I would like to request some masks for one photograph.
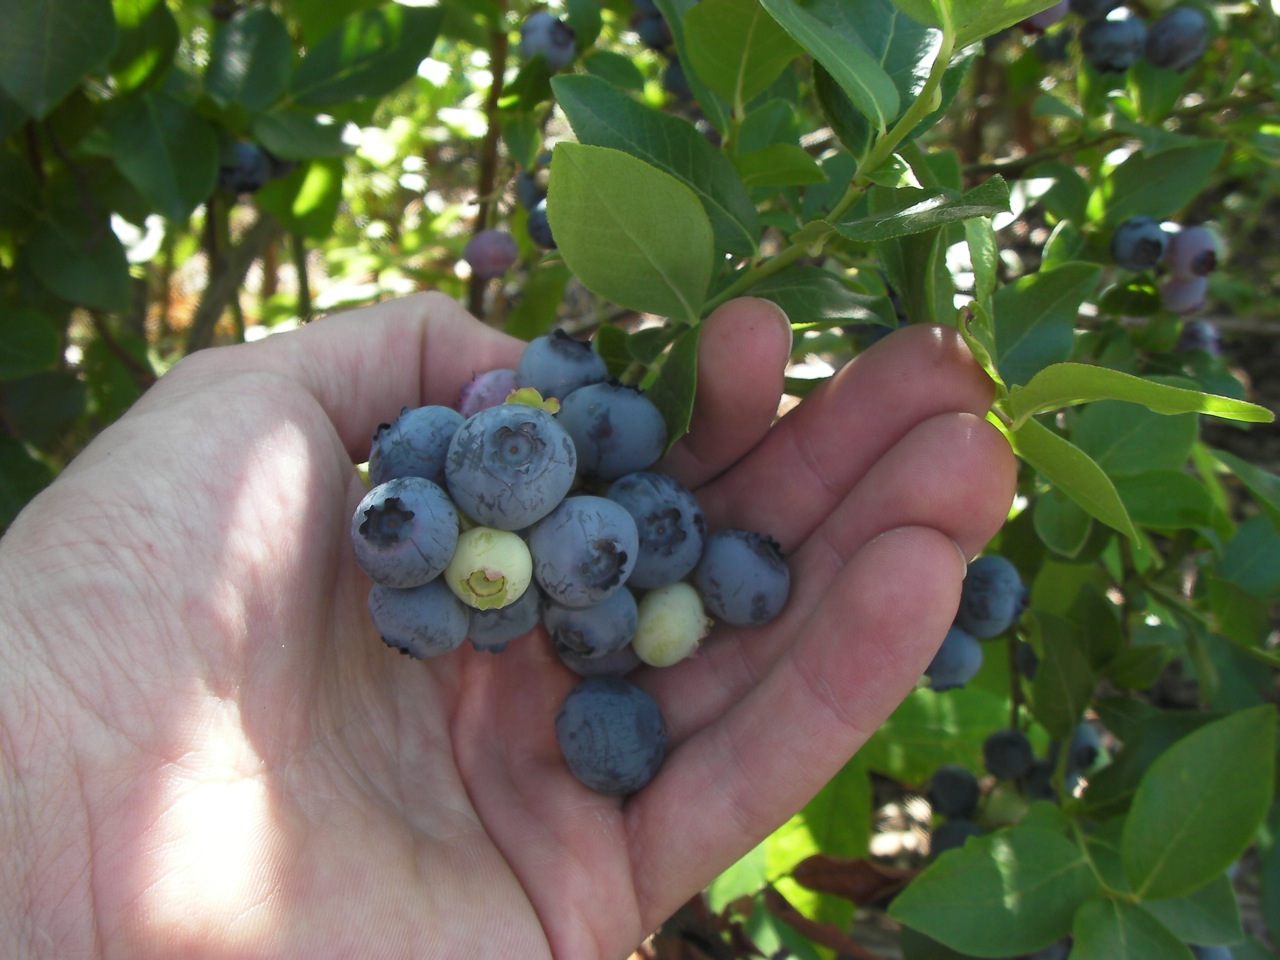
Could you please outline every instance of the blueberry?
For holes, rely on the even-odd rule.
[[[1018,672],[1028,680],[1034,680],[1039,665],[1040,659],[1033,647],[1024,641],[1018,641],[1014,653],[1015,666]]]
[[[461,390],[458,403],[458,411],[463,418],[468,418],[484,409],[504,403],[508,397],[517,387],[516,370],[509,368],[498,368],[475,375]]]
[[[694,571],[692,581],[709,612],[716,618],[735,625],[760,625],[776,617],[788,600],[790,585],[790,572],[778,542],[760,533],[730,527],[712,534],[705,541],[703,555]]]
[[[516,262],[519,256],[518,246],[514,238],[507,232],[495,229],[485,229],[474,234],[464,248],[463,257],[471,267],[473,273],[476,277],[486,280],[498,277],[507,272]]]
[[[574,480],[578,460],[572,440],[551,415],[541,409],[523,404],[506,403],[480,411],[462,423],[449,445],[445,466],[446,487],[460,510],[482,525],[505,530],[521,530],[550,513],[567,493]]]
[[[1075,729],[1068,747],[1067,764],[1068,771],[1087,772],[1096,764],[1101,752],[1102,743],[1098,732],[1092,724],[1083,721]]]
[[[686,582],[676,582],[646,592],[638,603],[638,620],[632,645],[638,657],[647,664],[660,667],[670,666],[693,655],[709,631],[711,624],[706,615],[702,600],[696,589]]]
[[[546,517],[533,526],[528,539],[537,582],[551,600],[572,607],[582,607],[600,603],[612,593],[622,588],[633,568],[638,549],[638,535],[634,521],[623,507],[601,496],[576,495],[565,499]]]
[[[980,791],[978,780],[972,772],[958,764],[944,764],[934,771],[927,789],[927,798],[936,814],[951,819],[972,819],[976,812]]]
[[[607,794],[627,794],[635,792],[651,781],[664,759],[667,746],[666,724],[655,700],[633,683],[618,677],[594,677],[583,680],[568,693],[555,719],[556,737],[571,774],[590,789]]]
[[[522,171],[516,176],[515,187],[516,197],[518,202],[526,211],[530,211],[546,198],[545,176],[539,172]]]
[[[251,194],[261,189],[271,177],[272,165],[270,156],[257,143],[238,141],[223,149],[218,172],[218,185],[223,191],[235,195]]]
[[[940,692],[964,686],[980,670],[983,660],[983,651],[978,639],[954,625],[948,632],[930,664],[923,673],[930,681],[931,689]]]
[[[644,13],[638,11],[630,18],[630,25],[644,45],[650,49],[659,52],[666,52],[674,45],[674,39],[670,26],[660,12]]]
[[[1030,742],[1022,730],[1015,728],[1008,728],[994,732],[983,743],[983,754],[984,764],[988,772],[1000,779],[1014,780],[1022,777],[1029,773],[1035,758]]]
[[[1020,960],[1068,960],[1073,942],[1070,938],[1064,938],[1042,949],[1023,956]]]
[[[369,480],[374,486],[399,477],[418,476],[443,485],[446,454],[454,434],[465,418],[456,411],[441,404],[405,409],[392,423],[380,425],[374,435],[368,463]]]
[[[522,636],[537,626],[541,613],[541,598],[536,588],[526,590],[515,602],[502,607],[486,609],[470,609],[468,637],[473,647],[479,651],[502,652],[511,641]]]
[[[554,397],[561,400],[580,387],[603,381],[609,376],[605,360],[592,348],[591,342],[576,339],[557,329],[550,334],[536,337],[525,346],[516,369],[516,378],[518,386],[536,389],[544,397]]]
[[[1179,314],[1187,314],[1195,312],[1203,308],[1206,302],[1208,290],[1208,276],[1192,276],[1190,277],[1168,277],[1161,283],[1159,290],[1162,304],[1166,309]]]
[[[1169,236],[1162,263],[1172,276],[1182,278],[1208,275],[1216,269],[1221,252],[1221,243],[1215,232],[1205,226],[1189,226],[1176,231]]]
[[[1105,19],[1091,20],[1081,28],[1079,37],[1084,58],[1099,73],[1122,73],[1135,64],[1142,56],[1146,39],[1146,29],[1144,21],[1126,8],[1121,7],[1109,13]]]
[[[1062,20],[1067,14],[1069,7],[1069,0],[1061,0],[1057,3],[1027,18],[1023,22],[1024,26],[1034,31],[1043,31]]]
[[[1103,19],[1123,1],[1121,0],[1069,0],[1070,11],[1085,20],[1094,20]]]
[[[1016,568],[1008,559],[997,554],[987,554],[972,562],[962,584],[960,604],[954,623],[976,638],[983,639],[993,637],[1007,630],[1020,616],[1028,601],[1028,592]]]
[[[1180,6],[1167,11],[1152,24],[1146,38],[1145,57],[1153,66],[1178,71],[1185,71],[1195,64],[1203,55],[1207,47],[1209,32],[1209,23],[1205,14],[1195,7]]]
[[[706,530],[705,516],[692,492],[672,476],[643,470],[620,477],[608,488],[607,497],[625,507],[636,522],[639,535],[639,553],[629,581],[632,586],[647,589],[662,586],[680,580],[693,570],[701,557]]]
[[[630,473],[648,469],[663,455],[667,439],[667,430],[662,415],[648,397],[637,388],[613,380],[580,387],[563,398],[558,420],[573,439],[578,454],[579,466],[584,475],[594,480],[611,481]]]
[[[543,622],[558,653],[582,659],[592,659],[615,653],[628,645],[635,633],[638,617],[636,600],[630,590],[620,589],[611,593],[600,603],[585,607],[568,607],[550,600],[543,614]]]
[[[642,662],[631,646],[627,645],[615,652],[596,657],[583,657],[561,648],[556,647],[556,653],[568,668],[581,676],[623,676],[640,666]]]
[[[1057,795],[1052,780],[1054,772],[1054,764],[1052,760],[1044,759],[1035,759],[1029,771],[1021,779],[1021,786],[1028,800],[1041,800],[1056,801]]]
[[[458,539],[459,516],[446,493],[435,483],[419,477],[406,477],[392,480],[373,488],[363,497],[352,517],[351,535],[356,561],[372,580],[389,587],[408,588],[427,583],[441,574],[453,555]]]
[[[446,584],[465,605],[477,609],[493,609],[505,607],[517,601],[528,589],[532,580],[532,560],[524,540],[513,532],[485,527],[473,527],[460,534],[455,551],[443,574]]]
[[[953,819],[945,821],[934,828],[931,834],[929,858],[936,858],[946,851],[963,847],[966,841],[971,837],[981,836],[983,831],[974,821],[966,819]]]
[[[688,103],[694,100],[694,96],[683,66],[679,58],[672,56],[668,62],[662,76],[662,84],[664,91],[681,103]]]
[[[1113,233],[1110,242],[1110,250],[1113,260],[1123,268],[1138,272],[1153,269],[1159,264],[1165,253],[1168,236],[1155,219],[1148,216],[1133,216],[1122,222]]]
[[[1222,352],[1221,335],[1213,324],[1203,319],[1187,321],[1183,327],[1176,345],[1176,350],[1184,352],[1203,351],[1213,356],[1220,356]]]
[[[547,11],[538,11],[527,17],[521,26],[520,35],[520,54],[526,61],[540,54],[544,56],[552,71],[557,71],[569,65],[576,55],[576,34],[568,25]]]
[[[1195,960],[1233,960],[1233,952],[1229,947],[1223,946],[1211,946],[1189,945]]]
[[[375,584],[370,593],[368,603],[371,618],[386,644],[418,659],[446,654],[460,646],[466,639],[469,623],[468,609],[458,600],[441,579],[437,578],[422,586],[406,589],[397,589]]]
[[[527,234],[540,247],[545,250],[552,250],[557,248],[548,219],[546,198],[544,197],[535,204],[529,211],[526,223]]]

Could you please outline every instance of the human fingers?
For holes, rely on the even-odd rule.
[[[886,532],[862,547],[840,571],[836,582],[796,631],[793,646],[754,687],[719,720],[674,748],[658,777],[630,801],[624,811],[633,850],[636,891],[648,925],[654,925],[803,806],[848,760],[913,687],[947,628],[957,604],[963,564],[950,538],[935,530],[911,526]]]
[[[954,329],[920,325],[902,329],[858,356],[778,422],[762,441],[731,470],[697,491],[711,527],[742,524],[775,537],[788,552],[805,540],[874,464],[917,424],[945,412],[960,412],[984,416],[993,398],[993,385]]]
[[[727,468],[753,447],[767,431],[775,418],[784,383],[784,373],[791,349],[791,328],[785,313],[772,302],[748,296],[728,302],[714,311],[704,322],[699,336],[698,387],[689,432],[673,447],[661,466],[690,487],[701,485]]]

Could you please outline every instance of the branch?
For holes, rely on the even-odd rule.
[[[502,94],[508,47],[508,36],[505,30],[494,30],[490,31],[490,68],[492,80],[485,105],[487,124],[486,134],[482,145],[478,187],[479,205],[472,236],[487,228],[496,176],[498,147],[501,133],[501,124],[498,118],[500,101]],[[484,290],[488,282],[472,274],[469,284],[469,308],[472,314],[479,317],[483,309]]]
[[[216,324],[238,292],[252,263],[260,257],[277,229],[274,219],[261,211],[254,223],[246,230],[239,243],[231,247],[219,259],[194,314],[187,336],[186,352],[190,353],[211,345]]]

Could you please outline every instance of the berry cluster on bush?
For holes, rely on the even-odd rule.
[[[239,196],[256,193],[270,181],[284,176],[293,170],[296,164],[281,160],[257,143],[246,140],[236,140],[225,145],[220,154],[217,183],[219,189],[233,196]]]
[[[1172,7],[1150,23],[1133,10],[1116,0],[1070,0],[1065,4],[1058,4],[1029,19],[1030,26],[1042,30],[1063,17],[1069,11],[1084,20],[1078,34],[1081,52],[1086,62],[1099,73],[1123,73],[1142,60],[1157,68],[1181,72],[1190,69],[1204,55],[1209,41],[1210,25],[1208,18],[1199,8],[1187,5]]]
[[[1109,247],[1112,258],[1120,267],[1136,272],[1159,271],[1163,274],[1159,290],[1163,306],[1172,312],[1185,315],[1201,309],[1205,303],[1208,290],[1209,276],[1217,267],[1222,254],[1222,241],[1211,228],[1203,225],[1184,226],[1173,222],[1160,223],[1150,216],[1138,215],[1128,218],[1119,224],[1111,236]]]
[[[1029,593],[1013,563],[999,554],[986,554],[970,563],[962,588],[960,602],[953,624],[924,674],[933,690],[940,692],[963,686],[976,675],[983,663],[983,650],[980,641],[1001,635],[1017,621],[1028,603]]]
[[[418,659],[448,654],[469,639],[474,649],[497,653],[542,623],[559,658],[583,679],[566,698],[556,719],[556,735],[571,773],[593,790],[628,794],[648,783],[666,754],[665,726],[655,701],[623,676],[641,664],[669,667],[694,653],[716,620],[739,626],[761,625],[776,617],[789,599],[790,573],[778,543],[758,532],[734,528],[711,531],[695,495],[675,478],[653,469],[668,445],[665,421],[645,392],[613,379],[593,345],[557,331],[529,342],[515,368],[481,373],[462,391],[456,408],[439,405],[410,408],[374,433],[368,464],[371,487],[352,516],[350,532],[356,561],[373,581],[368,612],[386,644]]]

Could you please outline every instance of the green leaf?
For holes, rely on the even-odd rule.
[[[796,144],[778,143],[753,151],[740,153],[735,156],[733,163],[744,185],[748,187],[773,187],[798,186],[826,182],[826,176],[821,167],[808,152]]]
[[[769,87],[790,62],[803,51],[756,0],[702,0],[684,16],[684,36],[690,64],[699,77],[717,94],[740,109]]]
[[[118,419],[141,394],[142,390],[131,368],[120,354],[126,354],[133,362],[133,368],[151,372],[144,341],[138,337],[123,335],[115,338],[111,347],[100,338],[92,341],[85,350],[83,367],[94,413],[107,423]]]
[[[712,227],[697,196],[681,181],[619,150],[564,142],[555,146],[548,195],[548,215],[560,254],[578,279],[592,292],[629,308],[694,323],[698,320],[712,272],[714,253]],[[663,211],[661,219],[651,215],[655,209]]]
[[[1092,698],[1097,683],[1087,657],[1082,649],[1082,641],[1078,631],[1068,622],[1046,614],[1037,614],[1035,618],[1042,647],[1042,657],[1033,682],[1034,710],[1036,718],[1052,736],[1066,741],[1070,738]]]
[[[1203,190],[1223,153],[1225,141],[1206,138],[1194,144],[1167,150],[1154,154],[1135,153],[1118,166],[1094,192],[1089,201],[1088,212],[1090,219],[1103,220],[1112,227],[1131,216],[1144,215],[1160,219],[1173,217]]]
[[[163,0],[112,0],[119,36],[117,45],[110,59],[110,67],[118,92],[129,92],[141,88],[163,76],[171,66],[181,38],[177,22]]]
[[[954,283],[946,262],[947,235],[944,228],[937,227],[923,232],[894,238],[877,244],[876,249],[891,285],[899,294],[906,315],[910,323],[949,324],[955,322]],[[875,199],[873,195],[872,204],[874,210]]]
[[[0,434],[0,533],[10,524],[22,508],[53,479],[52,471],[43,463],[35,459],[20,441]]]
[[[836,274],[813,265],[795,264],[769,277],[752,287],[751,294],[771,301],[781,307],[790,319],[793,331],[827,328],[831,326],[856,323],[869,323],[891,328],[898,325],[887,297],[874,297],[854,292]]]
[[[1265,408],[1251,403],[1158,382],[1104,367],[1080,363],[1065,362],[1051,365],[1039,371],[1023,386],[1015,386],[1010,390],[1008,411],[1014,419],[1014,430],[1026,418],[1067,406],[1105,399],[1124,400],[1141,404],[1156,412],[1164,414],[1200,413],[1249,422],[1273,422],[1274,414]]]
[[[196,207],[208,197],[216,182],[219,152],[217,136],[212,126],[185,103],[165,94],[148,92],[127,102],[111,125],[111,150],[116,166],[129,182],[163,215],[177,222],[185,221]]]
[[[1157,900],[1188,895],[1226,870],[1245,850],[1265,817],[1270,803],[1275,766],[1275,709],[1270,705],[1237,712],[1203,727],[1172,746],[1150,766],[1139,785],[1126,821],[1122,844],[1123,871],[1138,898]]]
[[[393,4],[373,9],[359,11],[346,18],[338,28],[315,44],[296,69],[291,86],[293,99],[300,104],[323,105],[386,95],[414,76],[420,64],[430,53],[443,18],[443,7],[410,7]]]
[[[688,432],[697,386],[697,355],[700,326],[693,326],[680,333],[673,342],[655,378],[647,386],[647,395],[662,414],[667,427],[668,449]]]
[[[899,115],[900,103],[893,81],[871,54],[858,36],[856,18],[850,13],[857,5],[846,5],[837,0],[819,0],[803,6],[795,0],[761,0],[762,5],[785,30],[821,64],[878,131],[882,131]]]
[[[706,893],[708,904],[713,912],[720,914],[734,901],[760,892],[771,879],[768,869],[766,848],[772,836],[754,848],[716,878],[708,887]]]
[[[1225,873],[1188,896],[1169,900],[1145,901],[1139,905],[1151,914],[1182,941],[1207,946],[1217,946],[1237,943],[1244,939],[1239,906],[1231,881]]]
[[[1138,526],[1164,530],[1210,527],[1214,506],[1207,489],[1199,480],[1187,473],[1176,470],[1153,470],[1114,478],[1116,488],[1132,519]]]
[[[130,301],[129,269],[123,246],[107,224],[66,218],[44,220],[31,232],[26,245],[25,254],[35,275],[51,292],[70,303],[109,311],[127,309]]]
[[[29,307],[0,309],[0,380],[8,380],[31,375],[54,366],[58,360],[60,344],[57,332],[47,318],[37,310]]]
[[[1280,595],[1280,536],[1268,518],[1259,516],[1248,519],[1241,523],[1233,537],[1226,543],[1216,569],[1217,574],[1220,578],[1261,599],[1273,599]]]
[[[117,42],[117,28],[110,0],[11,0],[0,4],[0,88],[27,113],[38,120],[48,115],[54,107],[76,88],[85,75],[106,62]]]
[[[1072,428],[1072,440],[1111,476],[1141,473],[1156,469],[1179,470],[1186,464],[1197,436],[1198,420],[1195,414],[1158,414],[1144,407],[1122,401],[1100,400],[1085,406],[1075,418]]]
[[[562,75],[552,81],[553,90],[580,143],[623,151],[676,178],[695,193],[712,225],[718,249],[741,256],[751,256],[756,249],[761,228],[754,205],[728,159],[708,143],[705,137],[686,121],[638,103],[600,79],[584,75]]]
[[[1079,505],[1054,487],[1036,498],[1033,507],[1033,525],[1038,537],[1053,552],[1068,558],[1075,558],[1088,542],[1093,526],[1093,520]]]
[[[583,69],[589,74],[604,80],[615,87],[639,92],[643,91],[645,82],[644,75],[636,65],[633,59],[614,51],[596,49],[584,56],[581,62]]]
[[[549,260],[530,272],[525,282],[521,299],[505,318],[504,328],[507,332],[526,341],[547,333],[558,320],[558,310],[564,299],[565,289],[570,278],[570,270],[561,260]],[[601,327],[600,333],[619,328]]]
[[[1071,498],[1093,517],[1132,539],[1137,534],[1113,483],[1097,462],[1082,450],[1035,420],[1028,420],[1017,431],[1010,434],[1011,443],[1016,454],[1032,466],[1046,479]]]
[[[942,189],[925,190],[908,187],[894,189],[874,188],[878,198],[874,215],[835,224],[836,230],[843,236],[856,242],[879,242],[922,232],[951,223],[957,223],[972,217],[987,217],[1009,210],[1009,193],[1007,183],[998,175],[960,196]]]
[[[290,232],[299,234],[308,239],[319,240],[329,237],[342,195],[344,164],[340,158],[317,159],[304,164],[284,178],[271,181],[255,195],[258,205],[271,214]]]
[[[997,360],[1002,378],[1009,385],[1026,383],[1038,372],[1051,364],[1065,360],[1071,355],[1076,321],[1080,306],[1096,287],[1100,269],[1092,264],[1069,263],[1050,270],[1043,270],[1023,277],[997,291],[993,297],[995,330],[998,353]]]
[[[904,783],[925,784],[938,766],[944,763],[960,763],[972,769],[982,769],[981,743],[992,730],[1008,722],[1007,692],[1001,697],[981,688],[971,686],[941,694],[920,688],[909,695],[871,737],[859,753],[869,769]]]
[[[1134,796],[1146,772],[1156,760],[1181,739],[1216,719],[1207,714],[1156,710],[1149,708],[1150,714],[1144,713],[1135,720],[1131,719],[1121,750],[1112,758],[1112,762],[1094,775],[1084,797],[1086,810],[1093,818],[1104,819],[1122,814],[1130,808]],[[1113,719],[1108,715],[1105,720]]]
[[[684,70],[686,79],[697,101],[710,123],[721,133],[728,131],[730,111],[724,100],[715,94],[694,70]],[[688,46],[685,38],[684,17],[701,0],[654,0],[672,32],[678,59],[681,63],[691,63]]]
[[[566,0],[565,6],[566,10],[565,21],[575,34],[575,43],[578,51],[590,49],[599,36],[603,24],[600,4],[593,0]]]
[[[1280,477],[1249,463],[1241,458],[1226,451],[1214,449],[1211,454],[1221,463],[1230,470],[1251,493],[1260,507],[1267,513],[1276,527],[1280,529]]]
[[[948,851],[918,877],[890,904],[889,917],[963,952],[984,957],[1005,957],[1046,948],[1069,932],[1077,907],[1097,890],[1097,881],[1080,849],[1056,832],[1047,829],[1017,827],[969,841],[963,848]]]
[[[771,99],[744,116],[739,132],[737,147],[739,152],[749,152],[779,143],[798,144],[800,137],[800,123],[794,106],[784,99]],[[823,175],[824,181],[827,175],[824,169]]]
[[[286,90],[292,68],[293,46],[286,24],[267,7],[255,7],[238,14],[215,34],[210,52],[210,60],[205,73],[205,88],[214,98],[226,103],[237,103],[251,112],[262,110],[273,103]]]
[[[343,125],[336,123],[323,123],[312,113],[300,110],[281,109],[254,116],[251,125],[252,136],[262,147],[280,160],[300,161],[323,157],[345,156],[352,152],[352,147],[343,141]]]
[[[1071,956],[1076,960],[1194,960],[1188,947],[1154,917],[1136,905],[1108,898],[1097,897],[1084,903],[1075,918]]]
[[[964,220],[965,236],[974,273],[974,299],[983,306],[988,315],[994,310],[992,297],[998,286],[1000,263],[997,241],[991,219],[987,217],[974,217]]]

